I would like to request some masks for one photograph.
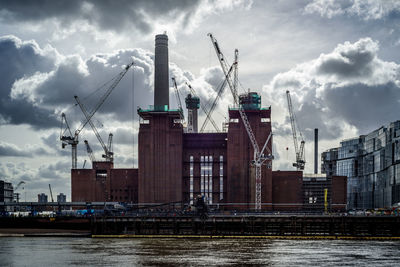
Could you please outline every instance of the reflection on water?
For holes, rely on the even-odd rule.
[[[339,265],[350,266],[397,266],[400,261],[400,241],[311,240],[264,240],[222,239],[218,240],[204,239],[101,239],[79,238],[25,238],[0,238],[0,266],[79,266],[83,264],[94,266],[122,266],[145,265],[157,266],[174,265],[188,266],[199,265],[256,265],[279,266],[303,266],[307,265],[324,266],[335,266]]]

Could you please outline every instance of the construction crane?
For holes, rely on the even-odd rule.
[[[113,155],[113,146],[112,148],[113,134],[111,133],[109,133],[107,149],[109,152],[110,153]]]
[[[72,159],[72,169],[76,169],[77,167],[77,146],[79,142],[78,139],[78,135],[79,133],[72,134],[70,127],[66,118],[66,117],[65,113],[62,113],[61,126],[61,130],[60,139],[62,143],[62,148],[64,149],[67,145],[71,145]],[[70,135],[65,135],[66,133],[67,131]]]
[[[101,156],[104,158],[109,162],[113,162],[113,152],[109,151],[107,146],[106,146],[99,133],[97,129],[89,116],[89,115],[85,107],[81,102],[78,96],[74,96],[75,99],[77,103],[81,109],[86,119],[91,127],[102,147],[104,151],[104,154]]]
[[[51,186],[49,183],[49,189],[51,198],[51,202],[54,202],[54,200],[52,192]]]
[[[72,149],[72,169],[77,169],[77,146],[79,142],[78,138],[80,133],[89,121],[91,122],[91,119],[104,102],[128,71],[132,67],[135,62],[132,62],[126,66],[123,71],[122,71],[116,76],[111,80],[114,80],[110,87],[106,91],[92,111],[87,114],[86,119],[78,129],[73,134],[66,119],[66,116],[63,112],[62,117],[62,122],[60,138],[62,142],[62,148],[64,148],[68,145],[71,145]],[[69,136],[64,134],[68,131]],[[107,155],[111,157],[111,154]]]
[[[87,140],[84,140],[84,141],[88,155],[90,159],[92,162],[92,164],[95,160],[96,161],[95,157],[91,148]]]
[[[172,79],[173,84],[175,91],[175,96],[176,94],[178,108],[182,111],[183,111],[182,106],[182,105],[180,97],[178,88],[176,82],[175,77],[170,78]]]
[[[234,68],[234,74],[233,87],[235,95],[238,95],[237,86],[238,88],[238,58],[239,54],[238,49],[235,49],[234,54],[234,64],[232,65]]]
[[[200,101],[200,106],[205,114],[206,114],[207,117],[206,120],[208,117],[213,126],[216,131],[216,132],[220,132],[220,131],[217,125],[210,115],[210,114],[205,105],[204,107],[203,101]],[[195,91],[192,87],[188,82],[185,82],[193,96],[198,97]]]
[[[202,125],[200,132],[202,132],[204,131],[206,126],[207,126],[208,121],[211,121],[212,117],[211,116],[217,104],[218,100],[222,95],[226,86],[227,82],[227,79],[226,76],[218,91],[217,95],[212,104],[209,111],[208,110],[207,116],[205,120]],[[234,62],[230,68],[228,72],[228,77],[232,71],[237,64]]]
[[[293,107],[291,99],[290,93],[287,89],[286,93],[287,99],[290,118],[292,131],[296,157],[296,162],[292,164],[298,170],[304,170],[305,166],[305,155],[304,150],[305,142],[299,129],[299,133],[301,141],[300,144],[300,148],[298,145],[298,140],[296,128],[298,128],[298,126],[296,123],[296,119],[295,114],[293,111]]]
[[[22,185],[26,183],[24,181],[20,181],[17,185],[14,190],[14,192],[18,190],[21,186]],[[19,202],[19,195],[21,194],[17,193],[14,193],[14,199],[16,199],[16,202]]]
[[[231,76],[229,72],[228,64],[222,52],[219,47],[218,43],[211,33],[207,34],[210,38],[216,53],[222,69],[226,78],[234,100],[234,103],[238,108],[239,113],[242,120],[251,143],[253,147],[254,152],[253,159],[251,162],[255,169],[256,196],[255,205],[255,210],[261,210],[261,168],[267,161],[271,162],[274,158],[270,150],[267,145],[272,135],[272,131],[269,135],[262,149],[260,150],[254,134],[252,130],[243,106],[239,105],[239,98],[237,92],[237,82],[231,80]],[[238,58],[238,54],[235,50],[235,60],[239,59]],[[267,164],[267,168],[271,168],[271,164]],[[268,153],[267,155],[263,154],[266,149]],[[235,61],[234,64],[238,64]],[[237,70],[236,73],[237,76]]]
[[[20,186],[26,183],[24,181],[20,181],[17,185],[15,189],[14,190],[15,192],[18,188],[19,189]]]

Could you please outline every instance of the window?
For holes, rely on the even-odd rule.
[[[194,199],[193,192],[193,186],[194,180],[193,176],[194,170],[193,172],[194,166],[194,160],[193,156],[190,156],[190,204],[193,205],[193,197]]]
[[[96,170],[96,178],[99,179],[106,179],[107,177],[107,170]]]
[[[200,159],[200,167],[201,173],[200,186],[200,190],[202,196],[204,193],[204,176],[205,172],[204,165],[204,156],[201,156]]]
[[[223,155],[220,155],[220,174],[219,172],[220,180],[220,195],[219,199],[222,200],[223,198],[223,170],[224,172],[223,163]]]
[[[212,199],[213,183],[213,177],[212,173],[213,161],[213,156],[209,156],[209,167],[208,165],[209,173],[209,177],[208,175],[209,181],[208,192],[209,204],[212,204]]]
[[[201,194],[205,196],[206,200],[209,204],[212,204],[212,186],[213,188],[212,179],[212,167],[213,157],[211,156],[202,156],[200,157],[201,179]]]

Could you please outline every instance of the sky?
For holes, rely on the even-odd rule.
[[[79,128],[84,119],[83,114],[75,104],[74,95],[78,96],[89,110],[93,108],[110,85],[113,78],[130,62],[134,64],[92,119],[104,141],[112,132],[116,168],[131,168],[137,165],[138,107],[145,108],[153,104],[153,83],[154,35],[166,32],[169,38],[170,77],[175,77],[180,91],[187,95],[186,82],[190,83],[205,105],[213,101],[223,78],[217,57],[207,33],[213,34],[226,58],[232,63],[235,48],[239,49],[239,94],[251,89],[261,94],[263,107],[272,107],[274,170],[293,170],[295,155],[287,104],[286,91],[290,92],[299,128],[306,142],[306,172],[313,173],[313,130],[319,128],[319,152],[339,146],[341,140],[359,136],[399,119],[400,89],[400,2],[388,0],[309,0],[219,0],[133,0],[95,1],[45,0],[29,1],[0,1],[0,151],[0,179],[17,184],[24,180],[24,187],[18,189],[22,200],[36,201],[39,193],[49,194],[48,183],[52,186],[54,196],[62,192],[70,199],[71,147],[60,148],[61,114],[65,113],[72,132]],[[86,126],[80,135],[78,149],[78,167],[92,167],[83,140],[88,140],[96,158],[101,159],[102,149],[90,127]],[[212,116],[219,126],[227,119],[227,108],[234,103],[231,93],[227,88]],[[171,82],[170,95],[171,108],[178,107]],[[200,110],[199,127],[206,117]],[[211,123],[206,130],[212,130]]]

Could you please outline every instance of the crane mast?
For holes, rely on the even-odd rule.
[[[181,98],[180,100],[179,92],[176,82],[175,78],[174,77],[170,78],[172,79],[175,92],[175,93],[177,100],[178,107],[180,110],[184,110],[182,108]]]
[[[288,106],[291,125],[294,144],[296,157],[296,162],[292,164],[298,170],[304,170],[305,164],[305,159],[304,150],[305,142],[302,137],[301,132],[299,132],[302,140],[301,139],[300,149],[298,145],[298,140],[296,126],[296,118],[293,109],[292,101],[291,100],[290,91],[286,91]]]
[[[49,183],[49,189],[51,198],[51,202],[54,202],[54,200],[52,192],[51,186]]]
[[[228,65],[225,58],[220,49],[217,41],[210,32],[208,35],[210,38],[213,45],[222,69],[227,80],[230,89],[233,96],[235,107],[237,105],[240,116],[242,120],[251,143],[253,147],[254,153],[252,163],[255,168],[256,197],[255,206],[255,210],[261,210],[261,166],[267,161],[272,161],[274,157],[271,152],[267,145],[272,135],[272,131],[269,135],[261,151],[260,150],[254,134],[252,130],[243,106],[241,106],[238,99],[239,99],[237,92],[237,71],[234,72],[234,81],[231,80],[231,76],[228,70]],[[232,65],[237,69],[237,68],[238,52],[236,48],[235,53],[235,61]],[[264,154],[265,148],[268,152],[268,156]],[[266,166],[270,169],[270,164]]]
[[[237,63],[233,65],[234,67],[234,78],[233,82],[234,90],[235,95],[238,95],[238,89],[237,91],[238,85],[238,55],[239,57],[238,49],[235,49],[234,54],[234,63]]]
[[[64,148],[68,145],[71,145],[72,166],[72,170],[77,168],[77,146],[79,142],[78,139],[78,134],[75,132],[74,136],[72,133],[67,120],[66,117],[65,113],[62,113],[62,124],[61,128],[60,139],[62,143],[62,148]],[[66,135],[66,132],[70,133],[68,134],[70,135]]]
[[[113,135],[114,134],[110,133],[108,138],[108,142],[107,149],[109,152],[110,153],[114,154],[113,153],[113,146],[112,148]]]

